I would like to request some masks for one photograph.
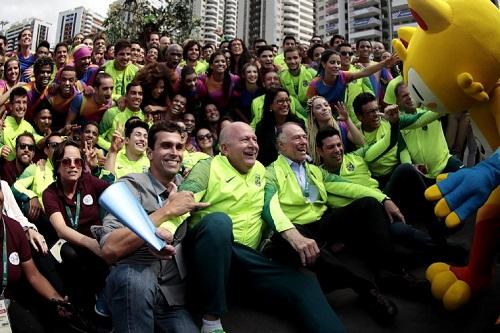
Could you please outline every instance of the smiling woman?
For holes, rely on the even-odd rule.
[[[56,148],[52,157],[56,179],[43,193],[43,199],[45,211],[58,236],[66,241],[61,248],[62,266],[67,270],[68,274],[63,281],[73,299],[84,301],[93,300],[93,295],[97,293],[102,289],[108,269],[107,265],[101,257],[101,251],[98,243],[93,237],[89,228],[94,225],[100,225],[98,198],[103,191],[108,187],[108,183],[91,175],[86,168],[82,152],[76,142],[70,141],[65,141]]]

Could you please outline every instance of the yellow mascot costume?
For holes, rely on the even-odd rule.
[[[426,198],[437,201],[435,210],[437,215],[446,218],[447,227],[454,227],[477,212],[475,231],[468,265],[464,267],[453,267],[443,263],[434,263],[427,269],[426,276],[430,280],[434,297],[442,300],[445,308],[451,310],[457,309],[468,301],[470,297],[488,285],[491,280],[497,243],[500,239],[500,151],[500,92],[500,11],[488,0],[408,0],[409,8],[418,24],[418,28],[404,27],[398,31],[398,39],[393,40],[393,46],[404,63],[404,77],[414,100],[434,111],[454,113],[469,110],[472,118],[487,142],[495,151],[490,158],[471,168],[462,169],[457,172],[439,177],[439,182],[426,191]]]

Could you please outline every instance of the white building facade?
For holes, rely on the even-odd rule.
[[[91,35],[104,30],[103,24],[105,19],[103,16],[88,9],[83,7],[78,7],[76,8],[67,10],[59,13],[56,36],[56,42],[68,41],[72,39],[76,34],[81,33],[86,36]]]
[[[20,32],[26,28],[29,28],[32,32],[32,38],[31,51],[35,52],[37,46],[41,41],[48,40],[49,35],[49,31],[51,24],[40,19],[32,17],[32,18],[25,19],[14,23],[10,25],[8,29],[6,29],[5,34],[7,41],[7,51],[13,51],[17,49],[18,40],[18,36]]]

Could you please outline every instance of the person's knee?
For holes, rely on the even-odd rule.
[[[148,299],[154,294],[155,287],[157,283],[157,280],[150,267],[143,265],[119,265],[110,273],[107,280],[106,293],[108,300],[112,300],[114,298],[132,297],[135,299]],[[134,295],[142,295],[138,298]]]
[[[215,212],[208,215],[203,218],[196,227],[199,235],[203,235],[204,237],[208,237],[216,241],[231,241],[232,237],[232,220],[227,214],[219,212]]]

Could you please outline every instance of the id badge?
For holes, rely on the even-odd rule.
[[[66,240],[62,239],[60,239],[51,247],[50,252],[55,259],[60,263],[62,263],[61,253],[61,249],[64,244],[65,242],[66,244]]]
[[[0,299],[0,333],[12,333],[12,331],[10,321],[8,315],[8,307],[10,303],[10,300],[2,297]]]

